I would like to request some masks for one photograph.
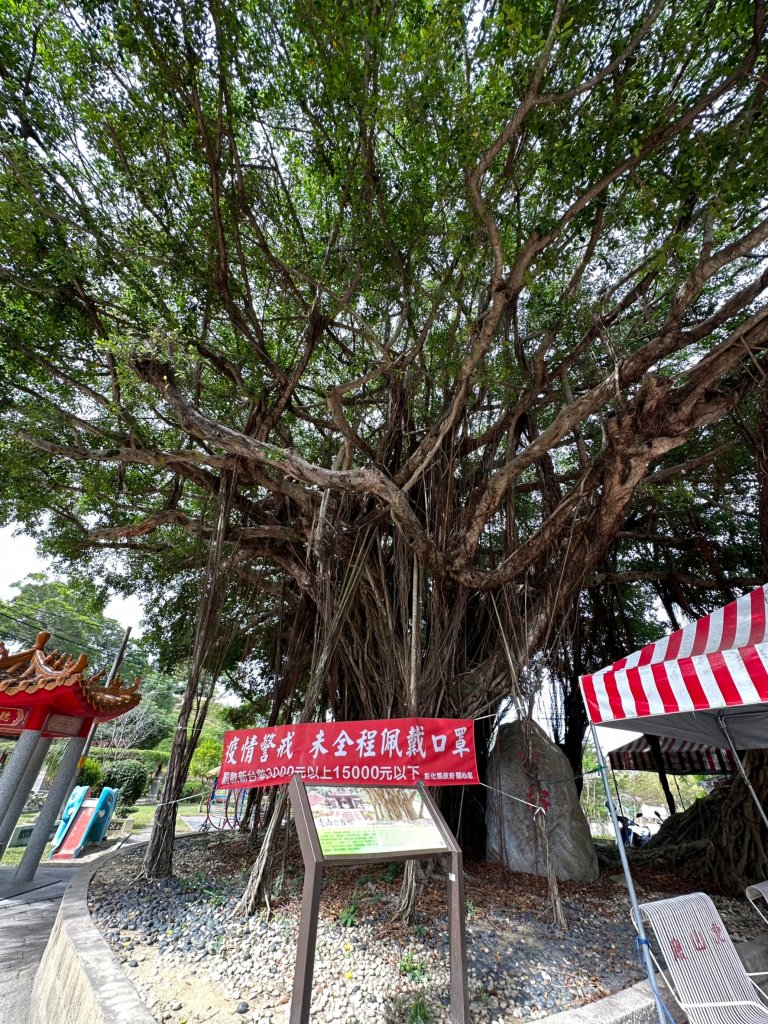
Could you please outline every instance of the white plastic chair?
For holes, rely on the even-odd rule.
[[[764,881],[747,887],[745,891],[746,896],[756,911],[764,921],[768,925],[768,917],[765,912],[765,908],[768,903],[768,881]]]
[[[692,1024],[768,1024],[768,996],[751,978],[768,972],[761,972],[751,975],[745,969],[718,912],[709,896],[699,892],[639,905],[643,920],[652,930],[666,966],[662,970],[652,948],[651,955],[658,972],[664,979],[673,996]]]

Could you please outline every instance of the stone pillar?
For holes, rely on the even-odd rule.
[[[9,811],[15,795],[22,781],[30,761],[34,754],[42,734],[42,729],[25,729],[18,738],[13,751],[8,760],[0,777],[0,822],[4,822]]]
[[[14,829],[22,812],[50,746],[51,739],[47,737],[40,737],[31,758],[8,808],[0,823],[0,856],[1,858],[13,834]]]
[[[79,759],[86,743],[86,737],[73,737],[69,742],[44,804],[39,815],[29,842],[14,876],[14,881],[29,881],[34,877],[46,844],[64,800],[69,793],[77,776]]]

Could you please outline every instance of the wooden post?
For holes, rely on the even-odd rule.
[[[322,882],[322,863],[309,864],[305,863],[305,874],[297,952],[296,966],[290,1011],[289,1024],[309,1024],[316,943]]]
[[[436,856],[450,863],[448,878],[451,1004],[451,1024],[468,1024],[469,1020],[463,868],[462,852],[434,802],[421,781],[416,788],[432,822],[441,838],[428,848],[402,850],[394,846],[385,852],[347,853],[323,853],[304,782],[295,774],[289,785],[289,794],[305,868],[305,874],[294,983],[288,1024],[309,1024],[323,864],[328,863],[372,863],[398,860],[407,862],[424,857]],[[374,789],[381,787],[356,786],[359,790]],[[339,787],[333,783],[321,787],[331,789]]]
[[[461,852],[453,851],[450,858],[450,870],[448,874],[450,963],[451,1005],[451,1024],[469,1024],[469,1004],[467,974],[465,907],[463,876],[463,857]]]

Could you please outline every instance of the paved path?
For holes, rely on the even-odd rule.
[[[50,934],[62,896],[72,872],[72,868],[41,867],[32,881],[27,883],[14,883],[13,878],[14,867],[0,867],[0,1024],[25,1024],[34,978]]]
[[[27,1024],[30,999],[35,976],[43,955],[65,889],[73,873],[106,851],[97,851],[72,863],[53,866],[41,865],[32,881],[20,884],[14,881],[15,866],[0,866],[0,1024]],[[124,845],[129,846],[149,838],[152,829],[148,827],[124,841]],[[205,819],[193,817],[188,822],[191,829],[196,832]]]

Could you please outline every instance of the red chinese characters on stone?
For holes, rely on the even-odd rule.
[[[478,783],[472,720],[407,718],[381,721],[315,723],[230,732],[226,734],[218,786],[225,788],[247,788],[287,783],[294,774],[299,774],[308,782],[354,782],[365,784],[414,786],[418,781],[435,786]]]

